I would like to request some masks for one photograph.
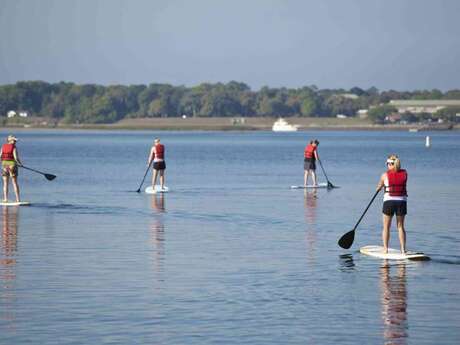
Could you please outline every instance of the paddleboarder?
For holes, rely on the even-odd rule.
[[[313,184],[313,186],[317,186],[316,175],[315,170],[316,172],[316,161],[319,157],[317,150],[320,141],[316,140],[311,140],[309,144],[305,147],[304,154],[304,185],[306,188],[308,181],[308,177],[311,173]]]
[[[406,187],[408,176],[407,171],[401,168],[401,161],[397,155],[392,154],[387,159],[386,163],[388,170],[382,174],[377,186],[377,192],[384,188],[384,199],[382,212],[383,214],[383,226],[382,237],[384,250],[384,254],[388,252],[388,246],[390,235],[390,229],[393,216],[396,214],[396,221],[400,243],[401,253],[406,254],[406,234],[404,224],[405,217],[407,213],[407,192]]]
[[[22,165],[22,164],[19,158],[18,151],[16,147],[17,138],[12,135],[7,136],[6,143],[2,145],[0,153],[2,164],[3,195],[3,202],[8,202],[9,180],[11,178],[16,197],[16,201],[20,203],[20,191],[18,181],[18,165]]]
[[[165,178],[164,173],[166,168],[165,159],[165,149],[164,145],[160,143],[160,139],[155,137],[154,144],[150,150],[150,154],[148,159],[147,166],[151,165],[153,159],[153,169],[152,184],[152,188],[155,188],[156,183],[158,175],[160,176],[160,186],[163,191],[164,187]]]

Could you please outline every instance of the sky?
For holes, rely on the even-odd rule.
[[[121,84],[125,85],[159,83],[193,86],[206,82],[213,83],[235,81],[247,83],[254,91],[264,86],[295,88],[314,85],[320,88],[369,88],[374,86],[381,90],[404,90],[439,89],[443,91],[460,88],[460,0],[455,0],[0,0],[0,86],[27,80],[40,80],[52,83],[63,81],[81,84],[91,83],[104,85]]]

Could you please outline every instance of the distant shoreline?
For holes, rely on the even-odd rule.
[[[0,127],[6,129],[19,129],[24,130],[49,129],[78,130],[86,129],[103,130],[153,130],[194,131],[271,131],[274,122],[277,118],[269,117],[249,117],[241,118],[219,117],[213,117],[209,118],[142,118],[124,119],[116,123],[110,124],[84,124],[78,125],[50,124],[42,119],[31,123],[11,123]],[[327,130],[350,131],[415,131],[460,130],[460,125],[453,126],[444,124],[372,124],[368,119],[350,118],[341,119],[335,118],[306,118],[294,117],[290,118],[284,118],[291,124],[299,125],[298,132],[315,130],[322,131]]]

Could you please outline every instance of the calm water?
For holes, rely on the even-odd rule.
[[[33,202],[33,207],[2,208],[2,230],[0,248],[0,344],[458,344],[460,340],[460,216],[458,199],[460,194],[460,132],[419,133],[397,132],[237,133],[215,132],[81,132],[31,131],[17,132],[22,160],[27,166],[57,175],[57,179],[49,183],[43,176],[22,169],[20,179],[24,199]],[[338,238],[353,227],[372,196],[379,177],[385,168],[386,154],[397,152],[409,174],[408,249],[425,251],[433,258],[431,262],[389,263],[360,255],[358,250],[361,245],[380,244],[381,197],[374,203],[359,227],[352,250],[344,250],[337,246]],[[155,196],[135,193],[143,176],[149,147],[155,135],[160,135],[167,151],[167,183],[171,193]],[[290,185],[303,183],[303,149],[307,140],[314,136],[320,140],[319,152],[329,178],[339,189],[310,192],[289,189]],[[433,138],[431,149],[424,148],[427,133]],[[391,247],[398,247],[396,232],[392,230]],[[325,178],[319,169],[320,183]]]

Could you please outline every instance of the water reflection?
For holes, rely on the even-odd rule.
[[[15,258],[17,250],[18,234],[18,219],[19,207],[2,207],[2,233],[0,251],[0,305],[1,307],[0,320],[8,323],[10,328],[13,327],[13,323],[15,319],[14,309],[14,305],[16,297],[14,293],[15,289],[14,285],[16,280],[16,260]]]
[[[339,256],[340,260],[340,270],[346,272],[353,271],[355,266],[355,263],[354,263],[352,254],[343,254]]]
[[[383,325],[384,344],[393,345],[405,345],[407,342],[407,331],[408,327],[407,314],[407,301],[406,278],[406,266],[402,264],[395,266],[390,266],[388,262],[385,262],[380,270],[381,286],[381,301]],[[394,268],[397,271],[392,276],[389,271]]]
[[[304,189],[304,203],[305,211],[306,231],[305,236],[306,242],[307,256],[307,260],[310,264],[315,262],[316,232],[316,227],[317,195],[317,191]]]
[[[164,245],[165,237],[164,213],[166,212],[165,203],[165,196],[163,192],[158,194],[152,195],[151,204],[152,209],[154,212],[154,217],[152,221],[151,226],[153,254],[153,266],[155,272],[163,272],[164,267],[165,249]]]

